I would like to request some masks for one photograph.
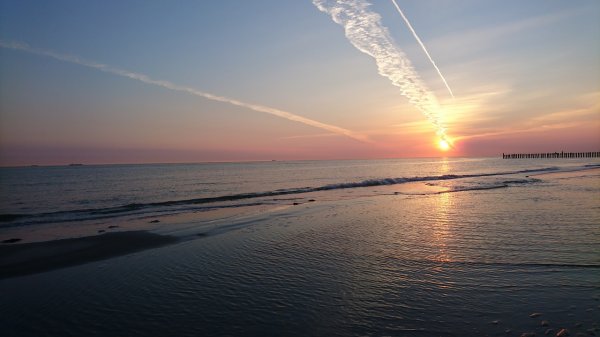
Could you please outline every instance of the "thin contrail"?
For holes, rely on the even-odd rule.
[[[453,99],[454,97],[453,93],[445,78],[442,74],[440,70],[430,55],[424,44],[416,33],[409,21],[400,8],[396,1],[397,0],[391,0],[394,5],[406,24],[412,33],[412,34],[417,41],[428,58],[433,66],[436,70],[446,87]]]
[[[400,88],[401,92],[417,109],[421,111],[434,126],[437,134],[443,139],[447,139],[446,130],[442,122],[441,108],[435,96],[421,80],[407,56],[395,44],[388,31],[381,23],[381,16],[369,9],[370,4],[364,0],[347,0],[343,1],[327,0],[313,0],[313,4],[320,10],[330,15],[335,22],[344,28],[347,39],[360,51],[374,58],[380,75],[386,77],[396,86]]]
[[[50,57],[58,60],[72,63],[120,76],[140,81],[141,82],[158,86],[175,91],[185,92],[190,94],[212,100],[226,103],[273,115],[338,134],[363,142],[371,143],[372,141],[366,136],[343,128],[328,124],[323,123],[294,114],[289,112],[266,106],[244,102],[228,97],[216,95],[198,90],[190,87],[180,85],[167,81],[153,79],[146,75],[125,70],[92,61],[82,59],[76,56],[63,54],[48,50],[34,48],[24,43],[18,42],[8,42],[0,40],[0,47],[15,50],[23,51],[38,55]]]

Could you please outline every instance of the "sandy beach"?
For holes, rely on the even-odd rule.
[[[118,232],[86,237],[57,240],[44,242],[28,243],[0,246],[0,278],[12,277],[38,273],[100,260],[157,247],[176,242],[176,238],[143,231],[131,231],[129,232]]]

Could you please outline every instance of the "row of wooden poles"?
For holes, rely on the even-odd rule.
[[[530,153],[508,154],[502,154],[502,159],[512,159],[535,158],[596,158],[600,157],[600,152],[556,152],[552,153]]]

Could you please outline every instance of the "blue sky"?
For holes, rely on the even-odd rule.
[[[0,47],[0,164],[7,165],[73,162],[142,162],[289,159],[363,158],[440,155],[435,146],[435,131],[389,80],[379,75],[374,60],[354,47],[344,36],[344,30],[309,1],[51,1],[0,1],[0,40],[25,43],[32,47],[75,56],[247,102],[269,106],[366,135],[374,141],[365,143],[278,117],[161,88],[59,60]],[[540,151],[597,149],[600,145],[600,79],[600,2],[591,0],[569,1],[415,1],[397,0],[457,96],[453,100],[390,1],[374,1],[371,10],[379,14],[399,49],[405,52],[420,77],[442,105],[449,135],[456,139],[453,155],[488,155],[519,150]]]

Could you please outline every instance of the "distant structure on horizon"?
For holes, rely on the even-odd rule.
[[[544,153],[529,153],[507,154],[502,154],[502,159],[526,159],[533,158],[531,159],[540,158],[596,158],[600,157],[600,152],[568,152],[560,151],[562,152]]]

